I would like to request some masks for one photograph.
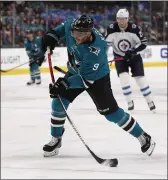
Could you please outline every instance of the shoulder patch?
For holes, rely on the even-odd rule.
[[[97,57],[100,52],[100,48],[95,48],[97,47],[90,46],[89,48],[91,53],[93,53],[97,55]]]
[[[114,28],[114,24],[110,24],[109,27],[110,28]]]

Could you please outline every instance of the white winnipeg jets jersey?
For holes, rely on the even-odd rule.
[[[147,45],[147,40],[144,36],[142,32],[139,27],[135,24],[129,22],[128,25],[128,27],[124,30],[120,29],[117,22],[113,23],[115,24],[110,24],[108,28],[107,29],[106,40],[110,46],[111,45],[113,48],[113,53],[117,55],[124,56],[126,51],[127,51],[132,48],[136,48],[140,46],[142,44]]]

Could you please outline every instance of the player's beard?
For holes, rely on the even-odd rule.
[[[81,38],[76,38],[75,40],[77,44],[80,44],[84,42],[84,38],[79,39]]]
[[[89,41],[90,37],[91,36],[86,36],[82,38],[75,38],[76,43],[79,44],[84,43],[88,41]]]
[[[91,33],[92,32],[80,32],[74,31],[73,33],[72,31],[72,36],[73,36],[77,44],[85,43],[86,42],[90,41]]]

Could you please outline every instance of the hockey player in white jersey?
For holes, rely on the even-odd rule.
[[[123,60],[115,62],[115,66],[119,77],[123,93],[125,95],[127,103],[128,103],[128,110],[133,110],[134,108],[134,104],[132,96],[132,93],[129,76],[129,68],[131,68],[132,77],[134,77],[136,82],[140,89],[143,95],[146,100],[149,107],[151,111],[155,112],[156,108],[151,95],[151,90],[146,80],[144,72],[143,61],[141,55],[138,53],[140,52],[146,48],[147,44],[147,40],[144,36],[140,28],[135,24],[128,22],[129,20],[129,13],[127,9],[121,9],[117,12],[116,17],[116,22],[112,24],[110,24],[107,30],[106,36],[106,40],[113,48],[113,53],[115,58],[123,57]]]

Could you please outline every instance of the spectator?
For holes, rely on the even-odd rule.
[[[1,45],[7,47],[7,46],[11,47],[13,38],[14,35],[15,45],[23,48],[24,35],[24,31],[31,28],[38,36],[42,35],[45,31],[58,25],[62,22],[69,18],[75,18],[84,13],[86,13],[94,19],[95,23],[95,27],[99,27],[101,25],[105,27],[116,19],[115,15],[119,8],[127,6],[126,8],[130,11],[132,21],[139,24],[142,28],[143,31],[148,38],[151,39],[152,43],[159,44],[164,42],[165,43],[167,39],[167,31],[163,32],[164,23],[163,16],[164,16],[162,12],[149,12],[149,2],[139,2],[135,3],[125,2],[96,2],[83,2],[76,4],[76,2],[65,2],[61,4],[56,2],[38,2],[23,1],[9,2],[0,2],[1,14],[1,33]],[[64,41],[60,42],[60,46],[65,46]],[[13,26],[15,26],[15,32],[12,31]]]

